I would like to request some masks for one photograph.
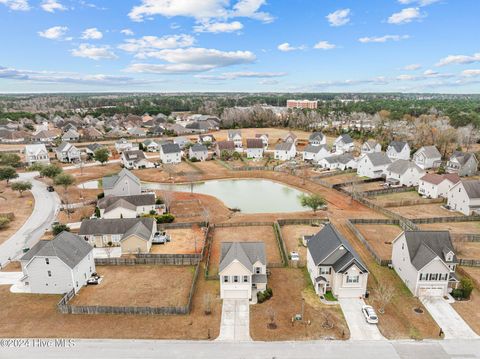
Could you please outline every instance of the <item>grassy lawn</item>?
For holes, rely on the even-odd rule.
[[[324,295],[324,298],[328,301],[337,301],[337,300],[334,296],[331,291],[327,291]]]

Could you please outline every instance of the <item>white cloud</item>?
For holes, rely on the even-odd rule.
[[[251,63],[256,60],[256,56],[251,51],[231,51],[227,52],[214,49],[198,48],[181,48],[177,49],[168,49],[146,53],[144,57],[160,59],[167,63],[161,64],[149,64],[141,63],[133,64],[126,69],[126,71],[133,72],[166,73],[178,73],[201,72],[234,65]]]
[[[134,32],[130,29],[123,29],[119,32],[125,35],[126,36],[133,36],[134,34]]]
[[[84,30],[81,38],[87,40],[89,39],[94,40],[98,40],[103,38],[103,34],[96,28],[89,28],[85,30]]]
[[[427,6],[438,2],[441,0],[400,0],[398,1],[400,4],[407,5],[412,4],[416,4],[419,6]]]
[[[223,73],[219,75],[208,75],[210,74],[195,75],[196,78],[204,79],[209,80],[233,80],[239,78],[271,78],[282,77],[288,74],[284,72],[252,72],[246,71],[244,72],[233,72]]]
[[[194,31],[197,32],[221,33],[238,31],[243,28],[243,24],[238,21],[234,21],[232,22],[205,22],[198,25],[194,27]]]
[[[387,19],[388,23],[393,24],[402,24],[409,23],[422,17],[419,8],[415,8],[411,7],[412,8],[407,8],[403,9],[399,12],[393,14]]]
[[[267,79],[265,80],[259,81],[259,84],[262,85],[274,85],[279,84],[279,81],[277,80],[271,79]]]
[[[137,80],[131,77],[121,76],[113,76],[102,74],[85,75],[76,73],[64,72],[40,71],[22,70],[0,66],[0,79],[8,79],[28,81],[48,83],[70,83],[96,85],[123,85],[142,84],[151,82],[153,81]]]
[[[327,41],[320,41],[314,45],[314,47],[315,49],[328,50],[336,48],[336,45],[332,44]]]
[[[409,71],[414,71],[420,69],[422,66],[419,64],[409,64],[411,65],[407,65],[402,69]]]
[[[444,66],[452,64],[469,64],[477,62],[480,62],[480,53],[476,53],[472,55],[450,55],[446,57],[441,59],[436,65],[437,66]]]
[[[480,76],[480,69],[470,69],[462,71],[462,76],[471,77]]]
[[[385,36],[373,37],[363,37],[358,39],[359,42],[364,43],[384,43],[388,41],[398,41],[410,38],[410,36],[408,35],[383,35]]]
[[[38,31],[38,35],[45,38],[53,40],[57,40],[64,39],[64,36],[68,30],[68,27],[64,26],[55,26],[50,28],[43,31]]]
[[[18,11],[26,11],[30,10],[30,6],[28,2],[28,0],[0,0],[0,4],[4,4],[6,6],[11,10]]]
[[[334,12],[327,15],[326,17],[330,24],[330,26],[342,26],[346,24],[350,21],[350,17],[351,10],[347,8],[348,9],[340,9]]]
[[[277,49],[283,52],[288,52],[300,50],[304,50],[306,48],[305,45],[298,46],[296,47],[292,46],[287,42],[286,42],[277,46]]]
[[[259,11],[262,6],[266,3],[266,0],[238,0],[233,7],[230,7],[230,1],[226,0],[203,0],[199,1],[185,0],[141,0],[141,4],[133,7],[128,16],[134,21],[143,21],[147,18],[157,15],[168,17],[180,16],[191,17],[202,21],[210,19],[223,19],[237,17],[246,17],[268,22],[273,21],[273,17],[267,13]]]
[[[88,58],[93,60],[110,59],[116,59],[117,57],[110,49],[108,46],[100,46],[98,47],[93,45],[87,44],[81,44],[78,48],[71,50],[72,55],[76,57]]]
[[[170,49],[184,47],[189,47],[193,45],[196,39],[190,35],[182,34],[180,35],[168,35],[161,37],[151,36],[147,36],[137,39],[128,39],[122,44],[117,47],[123,50],[132,53],[136,53],[135,57],[143,58],[148,57],[147,53],[158,51],[156,50]]]
[[[44,0],[41,5],[40,5],[43,10],[47,12],[53,13],[56,11],[63,11],[67,10],[67,8],[56,0]]]

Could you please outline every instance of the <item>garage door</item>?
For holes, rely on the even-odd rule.
[[[223,298],[226,299],[248,299],[248,291],[246,290],[225,290],[223,294],[224,294]]]
[[[428,297],[438,297],[443,296],[444,292],[444,287],[437,287],[434,286],[430,287],[420,287],[419,290],[419,296]]]

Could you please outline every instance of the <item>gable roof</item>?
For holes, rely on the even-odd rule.
[[[130,151],[125,151],[124,150],[123,155],[127,161],[134,161],[136,162],[141,160],[146,159],[144,152],[140,150],[132,150]]]
[[[46,146],[43,144],[33,144],[29,145],[26,145],[25,148],[25,153],[29,155],[37,155],[42,151],[47,152]]]
[[[235,145],[233,141],[221,141],[217,142],[217,147],[220,151],[223,150],[235,150]]]
[[[369,272],[363,262],[347,241],[341,236],[333,225],[328,222],[318,233],[310,237],[307,243],[307,248],[316,266],[321,265],[328,266],[332,266],[336,272],[344,273],[353,264],[357,265],[362,272]]]
[[[458,183],[460,181],[460,177],[456,174],[455,173],[449,174],[445,174],[441,175],[433,173],[428,173],[419,179],[432,184],[437,185],[443,182],[444,180],[448,180],[454,184]]]
[[[379,166],[391,164],[392,162],[385,152],[379,151],[381,152],[375,152],[366,154],[367,157],[371,162],[374,166]]]
[[[87,219],[83,220],[79,231],[79,235],[110,235],[115,234],[122,235],[122,238],[136,233],[145,239],[149,239],[154,227],[155,221],[153,218],[145,217],[140,218],[102,219]],[[148,235],[146,236],[147,231],[148,231]]]
[[[246,141],[246,145],[247,149],[263,149],[264,147],[264,145],[262,139],[256,138],[254,139],[247,139]]]
[[[265,247],[264,242],[221,242],[221,251],[219,271],[223,271],[232,261],[237,260],[253,273],[253,265],[258,261],[266,266]]]
[[[342,134],[334,141],[336,142],[341,141],[346,144],[352,143],[354,142],[350,135],[348,134]]]
[[[409,160],[399,159],[387,166],[387,171],[389,171],[398,174],[403,174],[409,170],[410,169],[416,169],[418,173],[422,173],[425,171],[424,170],[420,168],[417,164]]]
[[[465,165],[472,157],[478,162],[476,158],[475,154],[468,152],[454,151],[450,159],[451,160],[455,159],[460,165]]]
[[[56,152],[60,152],[69,151],[73,148],[75,148],[75,146],[74,146],[68,142],[62,142],[60,146],[58,148],[57,146]]]
[[[290,151],[294,145],[292,142],[284,142],[277,144],[275,147],[275,151]]]
[[[373,149],[379,144],[378,142],[372,139],[370,139],[363,143],[363,146],[367,146],[368,148]]]
[[[309,137],[309,141],[319,141],[323,140],[324,137],[323,133],[319,132],[313,132]]]
[[[469,198],[471,199],[475,199],[480,198],[480,181],[478,180],[470,180],[468,181],[462,181],[462,183]]]
[[[90,151],[94,152],[98,149],[105,147],[104,145],[96,143],[92,143],[94,144],[89,144],[86,146]]]
[[[124,177],[128,177],[140,186],[141,184],[139,179],[132,173],[127,169],[123,168],[118,174],[110,176],[103,177],[102,181],[102,185],[103,189],[110,189],[114,188],[117,183]]]
[[[104,197],[99,200],[97,205],[100,209],[104,209],[110,206],[120,200],[123,200],[135,206],[135,207],[153,205],[155,204],[155,194],[151,193],[146,193],[144,194],[133,195],[123,196],[117,196],[109,195]]]
[[[328,151],[328,149],[326,145],[315,146],[313,145],[308,145],[304,148],[304,152],[311,153],[318,153],[323,149],[324,149]]]
[[[424,146],[420,148],[415,154],[420,153],[424,153],[425,157],[430,159],[441,158],[441,155],[437,148],[434,146]]]
[[[179,153],[181,152],[180,146],[176,143],[167,143],[161,145],[161,149],[164,154]]]
[[[239,135],[241,138],[241,130],[228,130],[227,132],[227,136],[229,139],[233,139],[236,135]]]
[[[206,146],[202,144],[196,143],[190,148],[192,152],[208,152],[208,150]]]
[[[455,254],[455,251],[452,244],[449,231],[405,231],[404,233],[411,263],[418,271],[437,257],[443,260],[446,263],[445,254],[451,251]],[[456,257],[454,254],[453,262],[457,261]]]
[[[44,257],[57,257],[72,269],[88,255],[93,249],[93,247],[77,235],[64,231],[51,240],[41,240],[36,244],[26,253],[19,259],[22,261],[28,261],[37,256]]]
[[[397,153],[400,153],[408,143],[404,141],[393,141],[389,144],[389,148],[393,148]]]

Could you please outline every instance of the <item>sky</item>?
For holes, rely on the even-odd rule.
[[[0,93],[65,92],[195,92],[200,91],[229,92],[397,92],[480,93],[480,1],[474,0],[103,0],[0,0]]]

